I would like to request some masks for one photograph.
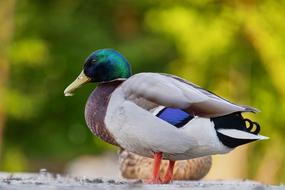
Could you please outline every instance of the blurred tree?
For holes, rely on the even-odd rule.
[[[8,50],[12,35],[13,31],[14,19],[14,11],[15,1],[13,0],[10,0],[6,1],[0,1],[0,154],[2,150],[2,140],[6,117],[5,112],[5,104],[4,102],[7,83],[9,70],[8,59]]]
[[[285,78],[285,55],[283,50],[285,42],[284,34],[285,28],[281,21],[284,17],[284,1],[218,1],[184,1],[173,5],[171,1],[164,5],[151,9],[146,16],[146,22],[150,29],[163,35],[174,41],[177,49],[180,54],[179,58],[171,63],[170,69],[176,73],[237,102],[252,105],[263,111],[255,116],[249,115],[249,117],[256,117],[263,127],[263,133],[271,137],[270,141],[253,144],[249,149],[241,149],[234,152],[228,161],[232,168],[238,166],[231,172],[243,171],[235,177],[246,175],[270,183],[284,181],[285,175],[283,167],[285,163],[283,150],[280,153],[280,145],[284,138],[284,127],[285,119],[280,114],[285,112],[284,92]],[[223,177],[235,175],[224,174]],[[274,163],[268,160],[274,158]],[[226,156],[219,159],[227,159]],[[222,162],[223,167],[226,162]]]
[[[30,170],[36,170],[40,167],[46,167],[54,171],[62,171],[66,160],[81,154],[93,154],[100,153],[111,147],[93,136],[85,125],[84,116],[84,104],[91,91],[95,86],[90,84],[89,88],[84,88],[71,98],[65,98],[62,91],[76,76],[80,70],[85,57],[93,51],[100,48],[114,48],[122,52],[132,64],[134,72],[145,71],[163,71],[167,64],[175,55],[173,46],[163,38],[146,32],[143,25],[145,12],[150,5],[141,2],[123,1],[115,5],[112,0],[102,1],[82,1],[50,0],[45,2],[34,0],[17,1],[16,8],[16,25],[15,36],[12,43],[10,55],[11,65],[11,78],[6,101],[8,112],[7,130],[5,134],[5,147],[2,168],[9,171]],[[14,166],[13,162],[22,163]]]

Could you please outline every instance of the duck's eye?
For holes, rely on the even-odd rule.
[[[97,60],[94,59],[90,61],[92,62],[90,63],[95,64]]]

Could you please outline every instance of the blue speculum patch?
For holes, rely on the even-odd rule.
[[[167,108],[169,107],[162,109],[156,116],[165,121],[169,123],[174,126],[179,128],[184,126],[187,123],[193,118],[193,116],[186,112],[180,109],[176,108]]]

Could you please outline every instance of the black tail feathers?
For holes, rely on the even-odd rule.
[[[233,113],[228,115],[212,118],[211,120],[214,122],[216,130],[219,129],[236,129],[242,131],[243,131],[257,135],[260,131],[260,125],[256,122],[250,120],[250,119],[242,117],[241,113]]]
[[[259,134],[260,130],[260,125],[256,122],[254,122],[249,119],[246,118],[242,120],[246,123],[245,124],[247,131],[248,132],[258,135],[256,134]],[[246,124],[248,123],[249,125]]]
[[[214,123],[218,138],[224,145],[230,148],[234,148],[238,146],[252,142],[258,140],[263,140],[268,138],[260,135],[259,136],[260,129],[260,125],[256,122],[250,120],[250,119],[242,117],[241,113],[234,113],[227,115],[210,119],[214,122]]]

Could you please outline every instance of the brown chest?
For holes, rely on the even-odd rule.
[[[97,136],[103,140],[109,143],[114,145],[119,146],[118,144],[110,133],[107,129],[105,125],[104,119],[106,114],[107,109],[110,97],[112,93],[123,81],[113,81],[111,82],[99,84],[95,90],[91,93],[87,101],[85,108],[85,119],[87,123],[88,128]]]

